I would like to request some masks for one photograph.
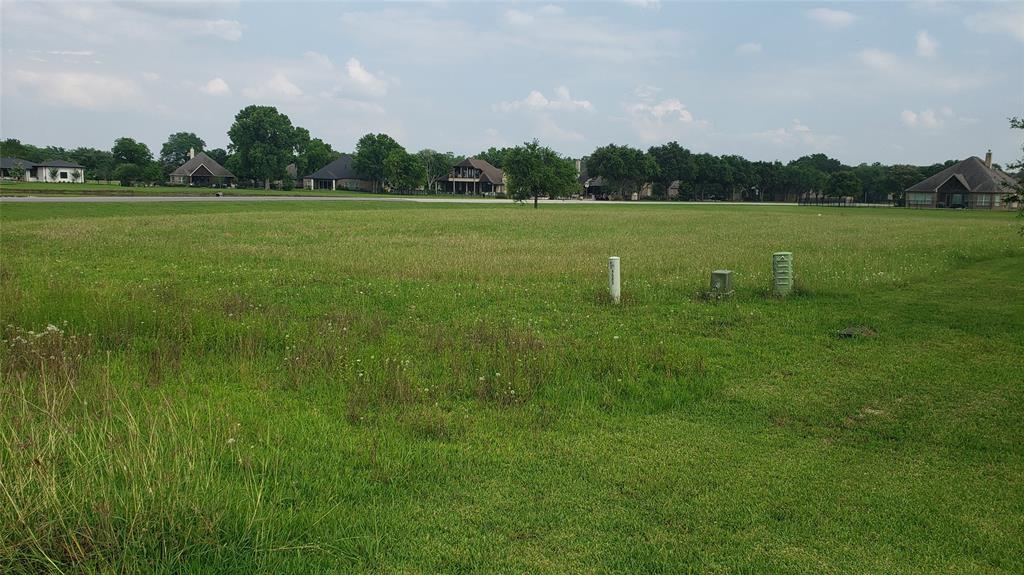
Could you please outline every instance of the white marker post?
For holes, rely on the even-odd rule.
[[[609,270],[609,289],[610,295],[614,303],[618,304],[620,301],[621,292],[620,285],[620,258],[614,256],[609,258],[608,268]]]

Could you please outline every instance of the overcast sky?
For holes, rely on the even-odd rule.
[[[273,105],[340,151],[350,151],[364,132],[387,132],[412,151],[426,147],[466,154],[536,138],[566,155],[579,156],[610,142],[644,147],[673,140],[695,151],[785,160],[820,151],[847,162],[928,163],[993,152],[998,163],[1019,157],[1021,135],[1008,129],[1006,116],[1024,114],[1024,3],[695,3],[646,1],[549,3],[541,2],[304,3],[264,2],[3,2],[0,134],[38,145],[110,147],[116,137],[129,136],[145,142],[156,152],[172,131],[194,131],[212,147],[225,147],[234,113],[250,103]]]

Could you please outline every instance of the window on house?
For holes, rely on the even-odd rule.
[[[67,179],[68,177],[68,172],[64,171],[61,171],[59,177],[62,179]]]
[[[991,196],[987,194],[981,194],[977,196],[975,205],[978,207],[982,207],[986,208],[991,206]]]
[[[930,205],[932,201],[932,193],[909,193],[907,199],[908,204],[913,205]]]

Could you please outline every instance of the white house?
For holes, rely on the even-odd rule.
[[[22,181],[32,182],[84,183],[85,179],[84,166],[76,163],[59,160],[52,160],[36,163],[16,158],[0,158],[0,168],[2,168],[2,178],[12,178],[20,171]]]
[[[60,160],[49,160],[36,164],[32,170],[35,181],[44,182],[77,183],[84,183],[85,179],[84,170],[84,166],[76,163]]]

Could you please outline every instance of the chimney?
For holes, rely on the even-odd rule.
[[[195,151],[193,147],[190,147],[189,152],[189,159],[191,159],[195,157]]]
[[[988,150],[985,157],[985,166],[991,169],[992,167],[992,154],[991,150]]]

